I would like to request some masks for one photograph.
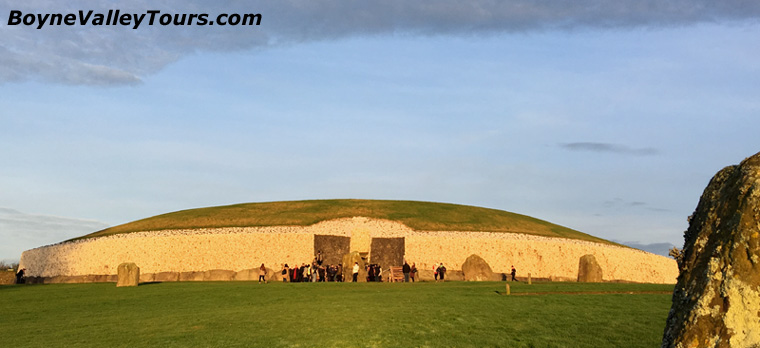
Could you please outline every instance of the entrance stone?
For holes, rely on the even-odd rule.
[[[359,265],[358,282],[366,282],[367,275],[366,266],[364,261],[360,256],[359,252],[354,251],[343,256],[342,260],[343,272],[343,278],[345,282],[351,282],[354,265],[357,261]]]

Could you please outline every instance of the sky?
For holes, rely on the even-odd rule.
[[[597,236],[645,248],[682,247],[687,221],[709,180],[718,171],[760,151],[760,59],[760,2],[734,1],[485,1],[342,1],[320,0],[258,1],[24,1],[0,1],[0,260],[18,260],[21,252],[138,219],[184,209],[248,202],[338,198],[416,200],[475,205],[526,214]],[[207,13],[211,19],[222,13],[261,13],[259,26],[158,25],[122,26],[9,24],[12,10],[26,14],[107,13],[111,8],[126,13]]]

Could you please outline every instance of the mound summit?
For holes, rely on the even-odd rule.
[[[109,228],[54,245],[28,250],[22,254],[21,262],[31,277],[85,277],[96,278],[115,274],[118,264],[125,262],[135,262],[148,281],[151,274],[176,274],[163,278],[182,279],[181,273],[225,270],[233,274],[255,274],[262,263],[277,271],[285,264],[310,263],[319,249],[323,252],[326,263],[339,263],[342,256],[354,251],[366,256],[370,262],[380,264],[384,269],[401,264],[404,259],[416,263],[422,277],[442,261],[452,273],[454,279],[466,259],[473,253],[483,258],[496,273],[508,273],[513,264],[524,277],[531,272],[533,279],[571,280],[577,277],[578,258],[587,254],[594,254],[604,271],[604,280],[664,283],[674,283],[678,270],[674,260],[623,246],[565,227],[527,216],[494,209],[452,204],[411,201],[337,199],[239,204],[179,211],[152,217]]]
[[[480,231],[518,233],[542,236],[584,240],[602,243],[614,243],[565,227],[531,217],[501,210],[455,204],[412,201],[343,199],[315,200],[250,203],[185,210],[164,214],[112,227],[77,238],[91,238],[131,232],[182,229],[276,226],[308,226],[324,221],[361,216],[374,219],[397,221],[416,231]]]

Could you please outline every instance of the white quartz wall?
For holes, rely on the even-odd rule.
[[[359,217],[326,221],[310,226],[282,226],[155,231],[130,233],[58,244],[25,251],[21,258],[21,267],[26,267],[28,275],[46,277],[115,274],[119,263],[135,262],[144,273],[203,271],[217,269],[237,271],[259,267],[263,263],[271,269],[279,269],[284,262],[289,264],[310,262],[314,256],[313,235],[335,235],[352,237],[351,245],[352,251],[369,252],[369,238],[382,237],[405,237],[406,260],[417,263],[419,269],[431,269],[434,264],[443,262],[449,270],[458,270],[469,255],[476,254],[485,259],[495,272],[508,273],[513,264],[518,271],[518,276],[526,276],[528,272],[535,278],[576,278],[579,258],[586,254],[593,254],[602,267],[604,279],[659,283],[675,283],[678,272],[675,260],[633,249],[570,239],[550,238],[523,234],[484,232],[427,232],[415,231],[398,222]]]

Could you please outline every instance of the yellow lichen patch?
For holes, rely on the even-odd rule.
[[[752,347],[760,345],[760,291],[755,291],[743,281],[732,278],[724,283],[722,290],[722,295],[731,299],[732,304],[728,309],[723,318],[726,327],[733,332],[730,342],[731,347]]]

